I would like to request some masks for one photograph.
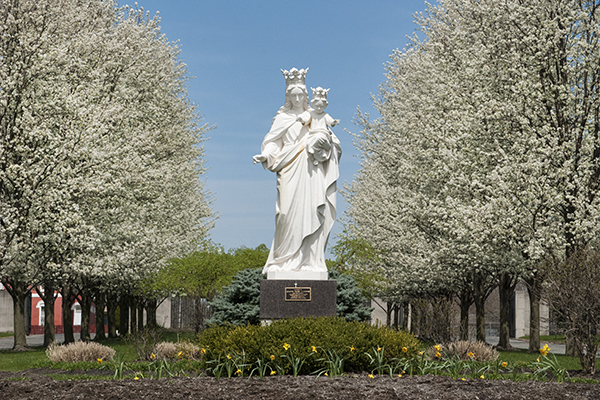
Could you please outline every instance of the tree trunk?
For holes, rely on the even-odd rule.
[[[105,315],[104,310],[106,302],[106,297],[105,293],[98,293],[95,298],[96,312],[96,332],[95,341],[101,341],[106,340],[105,329],[105,323],[104,325]]]
[[[91,311],[92,300],[88,290],[86,289],[81,291],[80,295],[81,317],[81,329],[80,338],[82,341],[89,342],[91,339],[90,329]]]
[[[529,295],[530,305],[530,321],[529,344],[528,352],[534,353],[538,352],[540,348],[540,315],[541,283],[538,277],[534,275],[534,277],[527,280],[527,287]]]
[[[485,298],[484,281],[479,273],[474,274],[474,279],[473,283],[474,287],[474,291],[473,293],[476,310],[476,340],[486,343],[485,322]]]
[[[64,284],[61,290],[62,298],[62,314],[63,318],[64,338],[64,344],[74,343],[73,322],[71,311],[71,307],[74,302],[74,297],[72,291],[71,286],[67,284]]]
[[[514,280],[510,274],[505,272],[500,275],[499,288],[500,323],[499,332],[499,340],[498,347],[502,349],[512,349],[510,342],[510,319],[511,315],[510,310],[510,300],[515,288]]]
[[[147,326],[154,329],[158,326],[157,321],[156,312],[157,314],[157,301],[156,299],[152,299],[147,301]]]
[[[14,341],[13,350],[18,351],[26,350],[27,346],[25,325],[25,306],[27,297],[30,291],[27,284],[22,282],[7,279],[3,279],[2,282],[8,292],[11,296],[13,301],[13,331]]]
[[[129,302],[130,308],[130,325],[131,333],[133,334],[137,333],[137,300],[133,297],[131,297]]]
[[[400,305],[396,303],[395,302],[393,309],[394,316],[393,321],[393,326],[394,330],[398,330],[399,328],[399,321]]]
[[[45,286],[43,291],[38,287],[36,287],[36,291],[40,297],[44,302],[44,341],[43,346],[47,347],[54,343],[55,343],[55,315],[54,311],[55,301],[55,289],[53,284],[47,283]]]
[[[144,327],[144,310],[143,301],[139,301],[138,304],[137,310],[138,314],[138,332],[141,331],[143,331]]]
[[[393,303],[389,302],[386,302],[386,327],[389,328],[391,327],[392,321],[392,317],[391,319],[393,308]]]
[[[116,304],[115,297],[108,293],[107,297],[108,331],[108,338],[112,339],[117,337],[116,330]]]
[[[474,300],[473,299],[472,292],[468,289],[463,289],[460,293],[459,299],[460,313],[460,317],[459,332],[460,340],[465,341],[469,341],[469,311],[470,307]]]
[[[119,332],[119,336],[123,337],[129,333],[129,300],[128,296],[122,294],[120,301],[120,313]]]

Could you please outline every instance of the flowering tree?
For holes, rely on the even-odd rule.
[[[91,305],[95,291],[117,291],[161,267],[162,260],[190,250],[206,236],[212,214],[198,176],[203,173],[201,140],[207,126],[201,126],[194,107],[187,99],[185,65],[178,60],[178,48],[161,35],[158,20],[135,8],[116,8],[114,1],[97,1],[84,4],[76,1],[25,0],[0,6],[0,27],[3,37],[0,59],[1,90],[0,121],[3,142],[0,148],[0,181],[2,217],[0,225],[0,278],[13,297],[15,308],[15,348],[25,346],[22,308],[26,294],[32,285],[75,287],[84,309]],[[84,325],[81,338],[88,336]]]
[[[532,309],[531,349],[539,349],[539,314],[535,313],[541,277],[536,265],[548,254],[569,254],[598,235],[598,160],[599,70],[597,2],[544,0],[540,1],[492,1],[446,0],[416,18],[423,38],[414,37],[408,50],[394,52],[387,68],[386,80],[374,104],[383,118],[373,121],[359,113],[359,120],[363,128],[357,143],[363,154],[362,171],[348,191],[351,233],[367,240],[381,251],[391,274],[397,274],[393,281],[402,282],[404,291],[417,286],[432,288],[435,276],[444,276],[443,283],[472,281],[476,299],[487,292],[479,284],[495,284],[502,276],[504,305],[517,276],[522,276],[529,284]],[[406,271],[412,269],[419,278],[413,281]]]

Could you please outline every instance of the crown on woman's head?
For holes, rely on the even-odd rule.
[[[313,99],[322,99],[327,100],[327,95],[330,89],[324,89],[321,87],[317,87],[316,89],[311,87],[312,92],[313,96]]]
[[[293,68],[289,71],[285,70],[281,70],[286,80],[286,85],[299,84],[305,84],[305,77],[308,71],[308,68],[299,70],[295,68]]]

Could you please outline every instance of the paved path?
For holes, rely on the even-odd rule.
[[[44,339],[43,335],[28,335],[27,338],[27,345],[30,347],[38,347],[43,345],[43,341]],[[12,336],[7,338],[0,338],[0,350],[12,349],[14,343],[14,339]],[[64,343],[64,334],[56,334],[55,337],[57,343]],[[80,333],[74,333],[74,337],[76,341],[80,338]],[[91,335],[92,340],[96,336],[93,332]]]
[[[552,353],[557,354],[565,354],[565,343],[555,343],[540,341],[542,347],[546,343],[550,348]],[[529,341],[521,339],[510,339],[510,345],[518,349],[529,349]],[[494,345],[498,345],[499,337],[487,337],[487,343]]]

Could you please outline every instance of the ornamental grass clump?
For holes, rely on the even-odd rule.
[[[190,342],[160,342],[155,346],[154,353],[158,359],[187,360],[200,360],[202,355],[200,347]]]
[[[433,359],[445,360],[446,359],[458,358],[462,361],[472,361],[483,362],[496,361],[499,355],[499,353],[490,345],[486,343],[478,341],[473,342],[465,341],[459,341],[455,342],[451,342],[443,345],[436,345],[430,348],[428,351],[429,356]]]
[[[156,345],[154,352],[159,359],[167,359],[171,358],[172,359],[176,357],[177,355],[177,351],[175,347],[175,344],[171,342],[161,342]]]
[[[95,342],[84,342],[80,341],[64,345],[60,345],[54,344],[48,347],[45,353],[52,362],[98,362],[98,360],[111,360],[115,353],[115,350],[111,348]]]

